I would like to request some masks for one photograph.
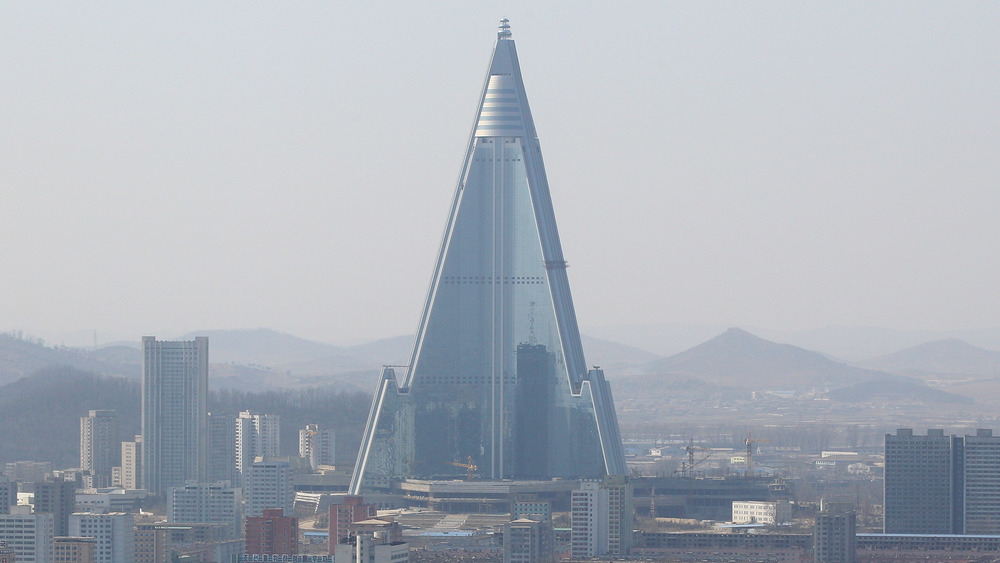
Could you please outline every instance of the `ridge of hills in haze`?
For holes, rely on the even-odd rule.
[[[948,384],[976,385],[967,392],[959,385],[948,390],[968,396],[1000,396],[1000,353],[955,340],[930,342],[851,365],[796,345],[776,343],[739,328],[732,328],[670,357],[661,357],[642,349],[603,339],[584,337],[584,346],[589,363],[603,365],[613,384],[628,392],[642,393],[640,382],[658,387],[674,385],[787,390],[842,388],[876,379],[916,382],[923,380],[942,388],[938,379],[949,379]],[[414,337],[396,336],[354,346],[338,346],[312,341],[276,331],[260,328],[243,330],[212,330],[192,332],[172,339],[190,339],[201,334],[210,338],[211,387],[239,390],[255,390],[322,386],[371,393],[382,364],[406,364]],[[38,339],[24,338],[16,334],[0,334],[0,385],[56,364],[101,374],[138,378],[141,373],[140,343],[118,343],[93,350],[47,346]]]
[[[714,338],[673,356],[651,362],[645,366],[646,373],[698,378],[712,384],[735,387],[754,386],[758,387],[803,389],[819,387],[841,387],[883,374],[837,362],[819,353],[788,344],[779,344],[756,336],[740,328],[731,328]]]
[[[973,402],[972,398],[930,387],[917,379],[891,373],[861,368],[833,360],[820,353],[787,344],[781,344],[764,339],[738,328],[732,328],[713,338],[678,354],[648,363],[644,368],[646,375],[620,378],[620,385],[627,393],[682,393],[704,398],[719,390],[765,391],[818,394],[835,401],[861,402],[879,398],[885,400],[897,399],[925,404],[965,404]]]
[[[924,343],[946,339],[958,339],[985,349],[1000,350],[1000,327],[941,331],[888,329],[879,327],[831,325],[815,329],[794,331],[769,329],[743,326],[745,330],[768,340],[790,344],[825,354],[838,359],[850,361],[861,361],[895,352]],[[708,340],[726,330],[728,325],[708,324],[657,323],[653,324],[585,327],[583,331],[592,336],[617,342],[625,342],[663,356],[674,355]]]
[[[925,343],[889,354],[855,363],[860,366],[900,374],[905,374],[923,378],[932,377],[1000,377],[1000,352],[977,347],[958,339],[946,339]]]
[[[268,329],[259,328],[240,330],[214,330],[196,331],[162,340],[190,340],[197,336],[208,336],[211,370],[210,385],[214,388],[245,388],[258,389],[330,385],[369,392],[374,388],[382,364],[406,364],[413,342],[413,336],[396,336],[358,345],[345,347],[316,342]],[[91,350],[82,348],[50,347],[40,340],[0,334],[0,384],[12,381],[48,366],[63,365],[97,373],[139,378],[141,374],[141,342],[121,342]],[[590,357],[607,366],[615,366],[626,370],[633,369],[655,358],[655,354],[614,342],[585,338],[585,345],[592,349]]]
[[[136,377],[141,375],[140,355],[138,351],[119,346],[114,346],[95,351],[61,346],[51,347],[39,339],[27,338],[15,333],[0,334],[0,385],[11,382],[50,366],[72,366],[78,369],[108,375]]]

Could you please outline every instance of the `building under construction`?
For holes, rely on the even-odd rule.
[[[790,500],[789,486],[782,480],[769,477],[755,477],[737,476],[722,478],[709,478],[676,476],[672,477],[632,477],[634,488],[634,505],[637,514],[658,517],[726,521],[731,520],[732,501],[767,501]]]

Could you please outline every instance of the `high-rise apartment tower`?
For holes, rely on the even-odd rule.
[[[261,516],[264,510],[270,508],[279,508],[290,514],[294,512],[294,501],[295,493],[293,483],[294,469],[287,458],[280,459],[264,458],[251,464],[245,474],[245,509],[247,517]]]
[[[237,429],[237,420],[236,416],[215,412],[208,412],[208,450],[210,454],[207,466],[207,482],[229,481],[235,486],[240,486],[240,477],[237,471],[236,459]]]
[[[469,465],[484,479],[534,479],[590,477],[626,473],[623,449],[609,385],[600,368],[587,369],[538,140],[526,96],[515,47],[507,21],[502,20],[477,113],[411,357],[401,382],[391,366],[384,369],[376,392],[351,485],[351,493],[386,485],[391,479],[465,476]]]
[[[578,489],[572,491],[571,502],[571,552],[574,557],[592,557],[610,554],[615,555],[626,555],[631,544],[634,515],[633,504],[633,488],[627,476],[606,476],[602,481],[590,480],[583,481]]]
[[[91,471],[95,487],[108,487],[111,483],[112,467],[120,465],[120,444],[117,419],[115,410],[90,410],[88,416],[80,418],[80,468]]]
[[[62,479],[54,479],[50,478],[43,482],[34,483],[34,512],[39,513],[51,513],[54,517],[54,533],[58,536],[68,536],[68,516],[76,510],[76,483]]]
[[[224,538],[238,538],[242,536],[243,500],[242,489],[230,486],[229,480],[219,482],[209,483],[188,482],[182,487],[171,487],[167,493],[167,521],[171,523],[215,523],[225,525]]]
[[[143,486],[141,481],[142,469],[142,435],[135,435],[134,441],[126,441],[121,443],[121,486],[126,489],[139,489]]]
[[[912,429],[898,429],[896,435],[887,434],[885,438],[884,533],[929,534],[1000,534],[1000,436],[995,436],[990,429],[979,429],[975,435],[948,436],[940,429],[929,429],[926,436],[914,435]]]
[[[193,341],[157,341],[152,335],[142,339],[143,363],[142,404],[142,459],[141,466],[143,487],[153,494],[163,494],[168,487],[183,486],[187,480],[205,481],[207,473],[207,439],[208,337],[198,337]]]
[[[100,514],[92,513],[75,513],[69,516],[70,537],[90,537],[95,539],[94,556],[94,563],[135,563],[135,541],[134,516],[130,513],[113,513]]]
[[[250,467],[258,457],[275,457],[279,455],[280,445],[280,415],[255,413],[251,411],[241,411],[236,419],[235,434],[236,445],[235,450],[235,462],[240,486],[246,487],[246,478]]]
[[[299,431],[299,456],[308,459],[312,470],[316,471],[320,465],[335,465],[336,435],[334,429],[322,429],[318,424],[308,424]]]
[[[0,549],[14,551],[13,560],[17,563],[53,563],[54,524],[52,513],[31,513],[30,507],[26,506],[14,507],[11,514],[0,514]]]

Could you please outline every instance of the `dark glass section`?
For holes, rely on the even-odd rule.
[[[551,434],[550,427],[550,406],[555,389],[553,358],[544,345],[521,344],[517,349],[517,383],[516,450],[514,477],[521,478],[544,478],[549,475],[549,459]]]
[[[964,534],[965,508],[965,500],[964,496],[965,486],[965,447],[964,438],[960,436],[952,436],[952,519],[951,523],[952,527],[951,533],[956,534]]]
[[[470,458],[477,467],[482,461],[481,441],[482,435],[481,422],[484,416],[483,409],[478,401],[462,400],[462,395],[468,395],[468,389],[459,390],[437,385],[416,388],[410,398],[415,405],[414,432],[416,457],[410,472],[410,476],[431,478],[466,476],[467,470],[457,464],[467,464]]]

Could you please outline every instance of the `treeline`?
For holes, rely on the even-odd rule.
[[[80,418],[95,409],[114,409],[117,413],[121,440],[128,440],[141,431],[141,384],[139,380],[97,374],[66,366],[51,366],[0,387],[0,463],[20,460],[51,461],[56,468],[79,467]],[[337,463],[353,463],[372,398],[367,393],[339,391],[323,387],[317,388],[257,392],[228,389],[211,391],[209,395],[209,411],[236,415],[241,409],[279,415],[281,419],[281,447],[283,455],[298,455],[298,430],[309,422],[337,430]]]

